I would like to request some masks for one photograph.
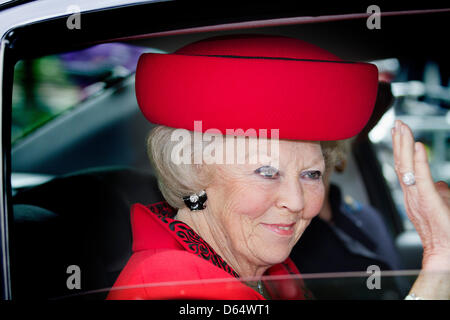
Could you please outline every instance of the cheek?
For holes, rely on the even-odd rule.
[[[269,210],[271,205],[270,198],[270,192],[257,186],[246,186],[244,187],[238,187],[228,194],[225,202],[224,211],[232,214],[228,218],[233,221],[240,221],[246,225],[253,225],[259,220],[258,218],[264,215]]]
[[[318,214],[322,207],[324,199],[325,192],[325,188],[322,182],[316,186],[308,185],[303,188],[304,190],[305,207],[303,219],[312,219]]]
[[[230,236],[231,246],[236,250],[246,252],[248,255],[249,246],[256,234],[258,224],[264,216],[271,206],[270,193],[268,189],[260,186],[262,185],[248,183],[244,184],[235,183],[229,188],[223,190],[222,196],[224,201],[221,203],[222,207],[221,224],[225,227],[226,233]]]
[[[234,177],[234,179],[230,179],[229,177],[223,177],[220,186],[217,190],[218,201],[213,202],[220,204],[220,208],[217,209],[229,216],[227,218],[234,221],[239,220],[244,220],[248,223],[264,214],[269,209],[271,205],[270,195],[273,194],[273,185],[259,181],[253,177]]]

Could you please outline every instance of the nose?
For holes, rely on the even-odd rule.
[[[281,182],[278,193],[277,202],[277,207],[281,209],[287,210],[292,213],[297,213],[301,212],[304,208],[304,194],[302,186],[299,180],[295,178],[285,179]]]

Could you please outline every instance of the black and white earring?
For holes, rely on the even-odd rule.
[[[192,211],[202,210],[206,208],[204,204],[207,200],[207,196],[205,190],[201,190],[199,193],[188,196],[183,197],[184,202],[188,208]]]

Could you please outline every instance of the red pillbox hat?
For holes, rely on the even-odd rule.
[[[305,41],[282,36],[258,35],[234,35],[214,37],[186,45],[172,54],[145,53],[139,58],[136,74],[136,94],[138,103],[145,117],[152,123],[194,131],[194,121],[202,121],[202,132],[214,128],[225,134],[227,129],[255,129],[257,133],[262,129],[266,129],[270,138],[270,129],[279,129],[279,138],[291,140],[313,140],[317,141],[346,139],[359,133],[367,123],[375,105],[378,83],[378,71],[374,64],[344,61],[331,53]]]

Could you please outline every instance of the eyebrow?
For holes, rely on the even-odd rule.
[[[323,163],[325,167],[325,158],[322,156],[318,157],[315,157],[313,160],[309,161],[305,161],[305,166],[311,166],[317,164],[321,164]]]
[[[316,157],[312,159],[314,160],[309,161],[304,163],[304,167],[311,167],[317,164],[323,164],[323,170],[327,169],[326,168],[326,166],[325,159],[322,157]],[[281,174],[283,171],[279,166],[278,168],[276,168]],[[267,165],[272,166],[271,164],[264,164],[262,165]]]

